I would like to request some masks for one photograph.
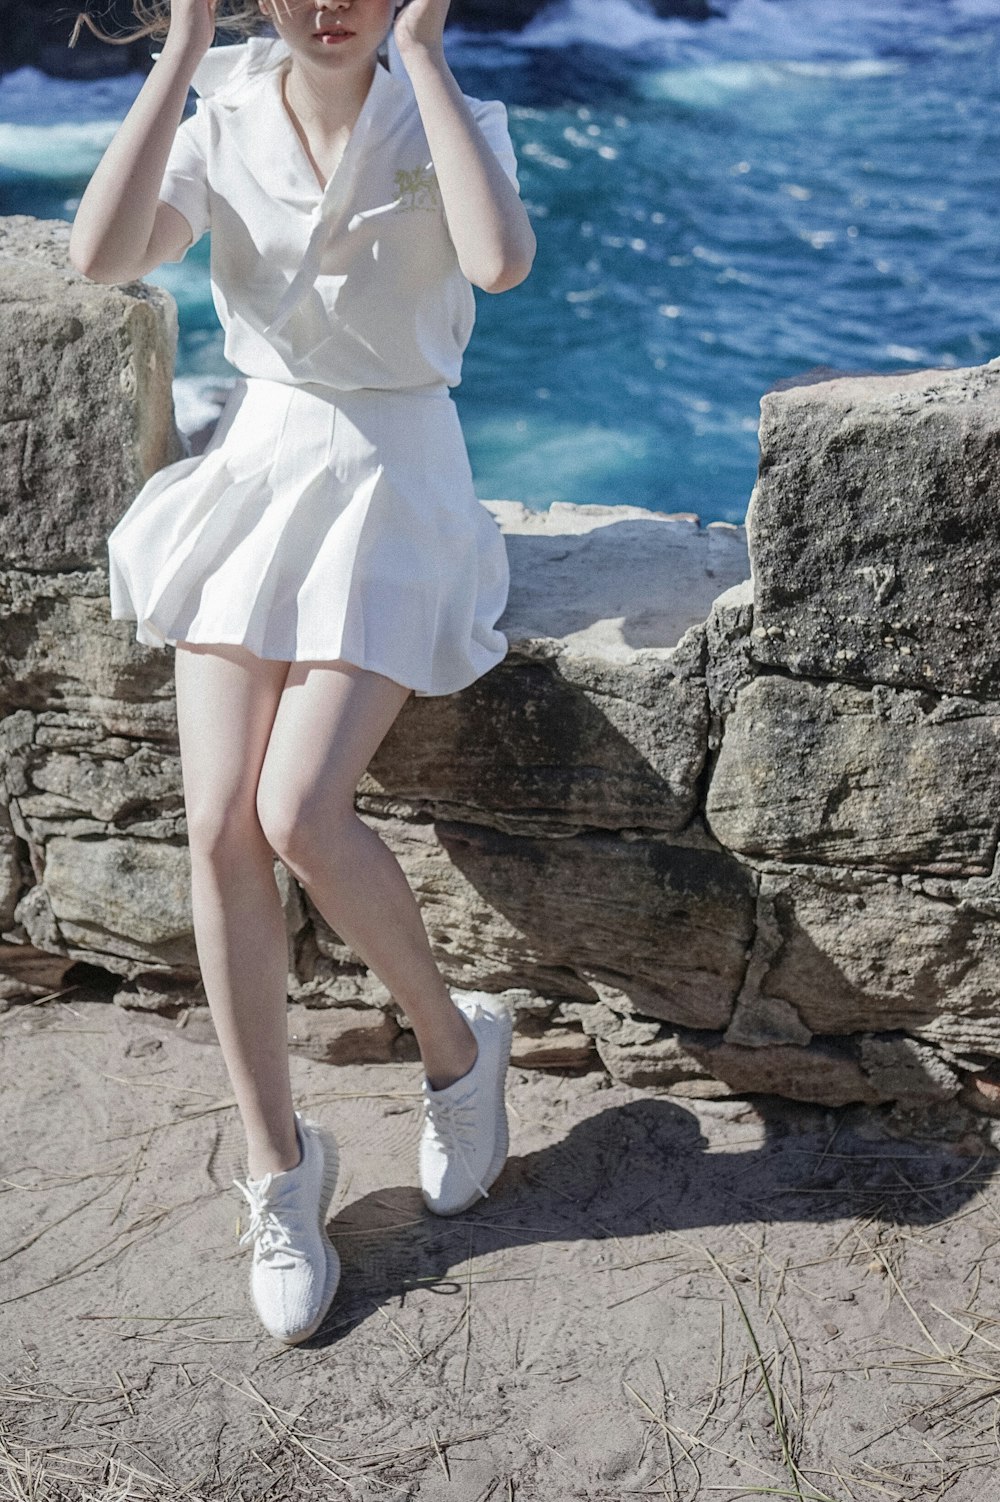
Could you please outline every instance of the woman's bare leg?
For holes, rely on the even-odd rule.
[[[277,711],[259,780],[257,808],[263,832],[333,929],[384,983],[412,1022],[430,1086],[440,1089],[465,1074],[475,1062],[478,1048],[471,1030],[453,1000],[434,959],[417,903],[398,861],[378,835],[354,811],[354,797],[359,780],[411,691],[382,674],[339,662],[291,664]]]
[[[274,873],[274,855],[260,827],[256,807],[258,777],[289,666],[287,662],[261,660],[242,647],[178,644],[176,652],[177,709],[191,862],[194,927],[200,966],[213,1020],[247,1137],[249,1175],[254,1178],[295,1166],[299,1159],[289,1078],[287,1034],[287,930]]]

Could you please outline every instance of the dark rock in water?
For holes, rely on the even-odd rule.
[[[474,30],[521,30],[545,6],[537,0],[506,0],[502,6],[498,6],[491,0],[452,0],[449,16],[450,23],[462,25]]]
[[[150,67],[150,41],[143,39],[123,45],[106,44],[84,27],[74,48],[68,46],[78,11],[87,8],[84,4],[53,7],[44,0],[0,0],[0,74],[25,66],[34,66],[50,76],[83,79],[113,76]],[[138,25],[128,0],[108,0],[99,8],[91,5],[90,13],[99,27],[110,35],[126,34]]]
[[[520,30],[539,13],[553,4],[555,0],[507,0],[499,6],[492,0],[453,0],[449,16],[450,21],[478,30]],[[707,0],[632,0],[637,9],[644,9],[662,17],[676,17],[692,20],[704,20],[723,13]]]
[[[145,38],[121,46],[104,43],[84,27],[73,49],[68,44],[78,10],[86,6],[73,4],[53,8],[49,0],[0,0],[0,74],[31,64],[50,76],[84,79],[116,75],[135,70],[148,71],[151,65],[150,53],[162,44]],[[544,0],[478,0],[453,0],[449,22],[484,31],[520,31],[553,0]],[[91,4],[89,12],[100,27],[110,35],[125,35],[137,26],[130,0],[103,0],[100,8]],[[674,16],[701,21],[721,12],[708,0],[633,0],[636,5],[662,16]]]

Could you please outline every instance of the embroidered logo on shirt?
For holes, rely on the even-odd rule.
[[[401,201],[399,207],[403,210],[433,210],[441,207],[441,197],[435,173],[424,167],[419,167],[411,171],[400,169],[395,174],[395,181]]]

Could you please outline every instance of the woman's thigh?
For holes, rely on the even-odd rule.
[[[178,725],[189,839],[212,846],[249,820],[256,828],[256,799],[257,783],[290,664],[286,662],[262,659],[240,646],[177,643],[175,667]]]
[[[258,784],[258,814],[266,834],[279,854],[286,854],[314,829],[327,831],[340,818],[352,811],[354,795],[361,777],[412,690],[377,672],[338,662],[291,663],[272,726]]]

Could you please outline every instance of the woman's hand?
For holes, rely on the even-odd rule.
[[[215,15],[217,0],[171,0],[169,30],[165,45],[174,50],[180,50],[189,55],[199,56],[208,50],[214,38],[215,28]]]
[[[443,37],[445,23],[451,0],[407,0],[397,14],[393,28],[395,41],[404,59],[408,51],[443,51]]]

